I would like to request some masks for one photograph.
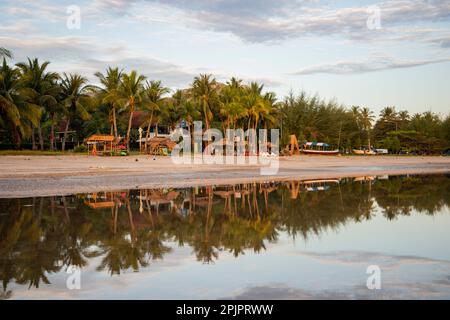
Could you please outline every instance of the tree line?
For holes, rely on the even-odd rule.
[[[173,129],[182,121],[191,128],[194,121],[203,121],[205,128],[217,128],[223,130],[227,128],[280,128],[282,145],[288,143],[290,134],[295,134],[300,142],[308,140],[325,142],[346,151],[365,145],[388,149],[392,152],[440,153],[450,147],[450,114],[445,116],[430,112],[411,114],[406,111],[396,111],[395,107],[385,107],[375,122],[375,114],[369,108],[356,106],[349,108],[332,101],[325,101],[316,96],[309,96],[302,91],[297,95],[291,93],[283,99],[277,99],[275,93],[264,90],[264,85],[256,82],[246,83],[234,77],[224,83],[217,81],[211,74],[199,74],[188,88],[172,91],[157,80],[151,80],[134,70],[128,73],[116,67],[110,67],[103,72],[94,73],[98,84],[92,84],[83,75],[52,72],[48,70],[49,62],[40,63],[38,59],[32,59],[13,65],[6,60],[12,56],[8,50],[0,47],[0,56],[4,57],[0,69],[0,132],[4,145],[10,145],[18,149],[27,145],[40,150],[56,150],[55,130],[63,132],[60,150],[65,151],[68,132],[74,132],[79,142],[94,133],[108,133],[118,137],[124,137],[124,143],[129,149],[137,139],[139,127],[143,128],[147,139],[152,126],[163,125]]]

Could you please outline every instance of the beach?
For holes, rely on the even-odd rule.
[[[362,157],[352,156],[296,156],[279,158],[279,171],[271,175],[261,175],[261,165],[187,164],[182,165],[173,163],[170,157],[152,157],[143,155],[123,157],[98,157],[83,155],[68,155],[66,156],[0,156],[0,198],[11,198],[60,195],[78,193],[142,188],[179,187],[287,180],[299,180],[388,175],[444,173],[450,173],[450,158],[437,156],[433,157],[391,156]]]

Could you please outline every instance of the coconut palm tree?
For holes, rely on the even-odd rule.
[[[211,74],[200,74],[199,76],[195,77],[192,85],[192,89],[194,98],[198,101],[202,108],[203,113],[205,122],[206,130],[210,129],[210,123],[213,119],[213,115],[212,110],[217,102],[217,93],[216,89],[217,83]]]
[[[264,128],[268,129],[267,128],[275,123],[276,107],[275,109],[276,103],[276,96],[274,92],[266,92],[263,98],[265,108],[263,108],[261,113],[260,114],[260,118],[261,120],[264,124]]]
[[[21,78],[26,86],[34,91],[34,99],[33,103],[41,108],[42,115],[46,111],[51,111],[55,109],[59,103],[57,99],[61,89],[57,82],[59,75],[55,72],[47,72],[46,70],[50,62],[46,61],[41,64],[40,65],[38,59],[33,59],[33,61],[29,57],[27,63],[18,63],[17,66],[21,71]],[[44,141],[42,131],[41,119],[40,118],[37,126],[39,139],[40,149],[44,150]],[[54,120],[52,118],[52,131],[51,136],[53,136]]]
[[[191,135],[191,141],[193,140],[192,137],[194,133],[194,121],[201,119],[202,114],[200,105],[194,100],[189,98],[189,92],[186,90],[176,90],[172,97],[172,104],[177,111],[179,118],[178,120],[184,120],[187,125]]]
[[[111,107],[110,115],[112,131],[116,140],[118,136],[117,121],[116,112],[117,114],[117,101],[119,98],[119,88],[121,80],[122,75],[122,71],[117,67],[116,68],[108,67],[105,75],[100,72],[96,72],[95,75],[99,80],[103,87],[100,90],[100,98],[103,103],[108,103]]]
[[[163,105],[164,101],[164,95],[170,92],[170,89],[161,85],[161,81],[151,81],[146,83],[145,90],[146,98],[144,107],[151,112],[148,119],[147,118],[148,123],[147,128],[145,146],[145,150],[148,150],[148,141],[150,138],[150,132],[154,114],[159,111],[160,111]],[[156,130],[156,136],[157,134],[157,128]]]
[[[238,93],[238,90],[229,83],[227,83],[227,87],[226,85],[221,92],[219,100],[219,111],[222,121],[222,125],[224,133],[225,133],[226,128],[230,128],[234,123],[237,116],[243,113],[244,109],[242,102],[242,95]]]
[[[12,58],[12,54],[11,51],[7,50],[6,48],[0,47],[0,57],[5,57]]]
[[[88,111],[94,102],[91,94],[92,90],[91,86],[87,85],[87,79],[77,74],[68,74],[64,73],[61,81],[62,93],[62,103],[65,109],[65,121],[66,119],[64,135],[62,143],[62,151],[65,151],[65,145],[67,138],[67,133],[69,129],[71,121],[78,116],[85,121],[91,117]]]
[[[373,111],[366,107],[360,109],[359,116],[360,122],[363,129],[367,132],[368,142],[368,147],[370,151],[371,149],[370,132],[374,118]]]
[[[400,126],[400,130],[407,124],[410,119],[410,116],[408,111],[404,110],[399,112],[398,113],[398,119]]]
[[[7,127],[11,130],[13,139],[19,149],[22,139],[30,136],[32,132],[32,127],[37,125],[41,116],[41,111],[40,107],[34,104],[35,92],[25,86],[25,84],[21,81],[19,69],[9,67],[4,58],[3,63],[0,69],[0,127]]]
[[[245,117],[246,113],[244,102],[245,88],[241,81],[243,80],[233,77],[227,82],[227,86],[223,89],[221,93],[224,97],[225,103],[228,103],[227,111],[223,110],[229,115],[228,123],[229,121],[229,126],[233,125],[234,128],[236,128],[236,124],[239,119]]]
[[[248,124],[248,129],[252,128],[256,129],[258,123],[260,118],[260,114],[265,112],[265,108],[266,108],[264,100],[262,95],[263,85],[259,85],[257,82],[252,82],[249,87],[245,89],[244,105],[247,110]]]
[[[395,125],[395,129],[397,132],[398,126],[398,114],[395,109],[395,107],[386,107],[381,110],[380,115],[381,121],[382,121],[393,124]]]
[[[134,70],[128,74],[124,73],[121,78],[121,82],[119,87],[118,94],[119,98],[118,103],[124,107],[129,110],[128,129],[127,127],[126,143],[128,151],[130,150],[130,138],[133,115],[136,108],[141,105],[145,97],[144,93],[145,91],[143,82],[145,81],[146,77],[142,75],[138,75],[136,71]]]

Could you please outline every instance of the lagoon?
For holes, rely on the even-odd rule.
[[[1,298],[16,299],[337,299],[450,299],[450,175],[433,175],[371,176],[352,178],[216,185],[187,188],[140,189],[77,194],[66,196],[0,199],[0,279],[2,283]],[[379,266],[381,273],[381,290],[370,290],[367,286],[367,267]],[[80,269],[80,289],[69,290],[66,282],[73,274],[66,273],[69,267]]]

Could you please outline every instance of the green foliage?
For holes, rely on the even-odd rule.
[[[86,153],[87,151],[87,147],[84,145],[80,145],[76,147],[75,146],[74,151],[76,153]]]
[[[279,106],[279,123],[282,128],[282,142],[287,143],[290,135],[295,134],[300,142],[307,141],[320,141],[327,142],[337,147],[338,146],[348,149],[355,147],[359,147],[364,131],[359,125],[359,119],[353,112],[334,102],[329,102],[321,101],[317,96],[309,97],[302,91],[297,97],[291,92]]]
[[[105,73],[96,72],[100,86],[90,85],[85,77],[75,74],[61,74],[46,71],[50,62],[39,63],[38,59],[30,59],[11,67],[4,58],[0,70],[0,128],[7,135],[1,139],[20,148],[22,142],[35,144],[37,134],[42,149],[49,145],[51,150],[55,150],[54,131],[75,131],[79,143],[93,133],[112,133],[116,138],[124,137],[127,145],[131,142],[135,145],[139,125],[149,133],[152,125],[160,124],[173,128],[183,120],[191,129],[195,120],[203,121],[206,128],[241,128],[246,129],[277,128],[281,130],[281,148],[289,141],[289,135],[295,134],[300,142],[307,140],[325,142],[341,149],[349,151],[362,145],[371,145],[388,149],[392,152],[414,152],[422,154],[440,153],[450,146],[450,114],[444,118],[431,112],[411,115],[406,111],[397,111],[393,106],[384,108],[375,122],[373,113],[369,108],[356,106],[347,108],[333,101],[325,101],[316,96],[307,96],[305,92],[291,93],[280,102],[273,92],[264,91],[264,85],[254,82],[246,84],[240,79],[232,78],[225,83],[218,82],[211,74],[199,74],[189,88],[177,90],[171,94],[169,89],[157,80],[146,81],[146,77],[135,71],[126,73],[116,67],[109,67]],[[9,52],[0,47],[0,55],[11,56]]]

